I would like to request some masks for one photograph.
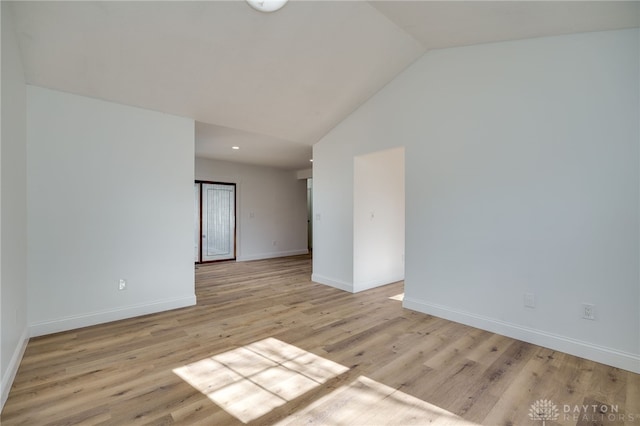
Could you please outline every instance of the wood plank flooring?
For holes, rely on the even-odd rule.
[[[164,425],[175,424],[230,425],[241,424],[264,425],[432,425],[640,425],[640,375],[408,310],[392,297],[404,292],[400,282],[354,295],[310,282],[311,262],[307,255],[261,261],[202,265],[196,271],[197,306],[31,339],[0,419],[2,425]],[[558,411],[542,411],[540,400],[549,400]],[[530,418],[532,405],[537,404],[537,418]]]

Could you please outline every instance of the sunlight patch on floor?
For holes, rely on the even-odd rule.
[[[348,368],[336,363],[273,338],[269,338],[233,350],[174,369],[173,372],[230,414],[245,423],[256,419],[346,371]]]
[[[404,300],[404,293],[401,293],[394,296],[389,297],[389,299],[393,300],[402,301]]]
[[[363,376],[359,376],[356,380],[339,388],[276,424],[280,426],[305,424],[358,425],[423,425],[478,426],[477,424],[466,420],[447,411],[405,393]]]
[[[269,338],[174,369],[173,372],[203,394],[228,413],[245,423],[255,420],[275,409],[342,374],[348,372],[349,368],[274,338]],[[354,380],[326,394],[280,421],[278,425],[320,424],[343,425],[425,425],[478,426],[436,406],[364,376],[359,376]]]

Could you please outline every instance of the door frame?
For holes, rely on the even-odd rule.
[[[221,262],[232,261],[236,261],[237,257],[237,216],[238,218],[237,209],[237,183],[216,181],[200,180],[195,180],[194,183],[199,185],[199,221],[198,225],[200,238],[199,245],[198,261],[194,264],[201,264]],[[234,209],[233,240],[233,258],[227,259],[202,261],[202,254],[203,248],[202,241],[203,211],[203,188],[202,184],[210,184],[229,185],[234,187]]]

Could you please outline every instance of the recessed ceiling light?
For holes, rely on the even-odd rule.
[[[238,146],[233,146],[232,149],[234,150],[238,150],[241,148]]]
[[[247,0],[247,3],[257,10],[263,12],[274,12],[280,9],[286,4],[288,0]]]
[[[308,160],[311,162],[313,162],[313,159]]]

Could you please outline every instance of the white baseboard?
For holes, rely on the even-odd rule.
[[[262,260],[266,259],[282,257],[300,255],[309,253],[308,249],[300,249],[298,250],[283,251],[277,252],[272,252],[257,254],[242,256],[238,256],[237,261],[243,261]]]
[[[29,332],[27,327],[25,327],[8,365],[6,372],[2,377],[0,388],[1,395],[0,398],[0,410],[1,412],[7,399],[12,385],[24,354],[28,342]]]
[[[354,282],[353,286],[355,290],[354,289],[354,293],[363,291],[382,286],[404,280],[404,275],[398,275],[398,276],[380,280],[374,280],[360,283]]]
[[[318,283],[333,287],[338,289],[352,293],[354,292],[352,284],[341,281],[328,278],[314,273],[311,277],[311,281]]]
[[[141,304],[128,306],[121,308],[94,312],[31,324],[29,328],[29,335],[34,337],[59,332],[125,319],[169,310],[196,305],[196,295],[179,298],[157,301]]]
[[[640,354],[633,354],[554,334],[466,312],[453,309],[447,307],[405,297],[403,303],[403,307],[488,331],[523,341],[580,357],[640,374]]]

